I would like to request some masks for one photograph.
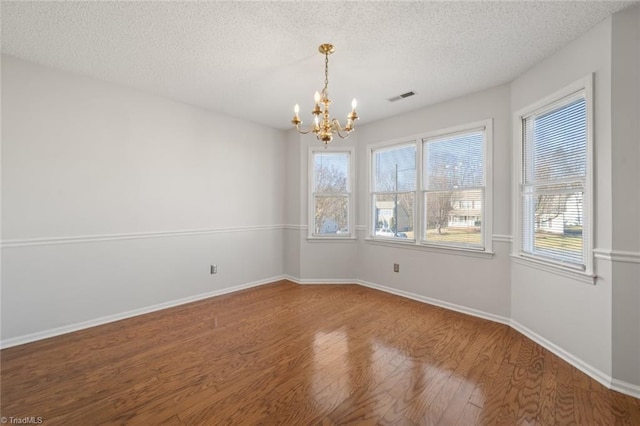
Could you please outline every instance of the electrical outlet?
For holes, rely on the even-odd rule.
[[[217,265],[211,265],[210,270],[210,274],[217,274]]]
[[[393,267],[393,271],[397,273],[399,273],[399,265],[398,263],[394,263]]]

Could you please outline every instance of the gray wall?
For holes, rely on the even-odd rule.
[[[283,244],[285,157],[284,133],[121,87],[44,67],[3,55],[2,64],[2,344],[15,343],[124,316],[183,300],[271,280],[283,276]],[[218,264],[218,275],[209,275],[209,264]]]
[[[612,262],[613,302],[613,324],[613,377],[628,382],[640,385],[640,5],[626,12],[614,15],[612,33],[612,203],[612,252],[610,257]]]

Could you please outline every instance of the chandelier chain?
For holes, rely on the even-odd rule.
[[[328,53],[325,53],[325,83],[323,92],[326,98],[328,95]]]

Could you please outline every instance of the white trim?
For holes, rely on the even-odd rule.
[[[436,306],[506,325],[543,347],[608,388],[636,398],[640,398],[640,386],[613,378],[609,375],[594,367],[526,327],[513,319],[440,300],[401,290],[361,280],[339,280],[333,279],[329,280],[323,279],[316,280],[306,279],[297,279],[286,275],[285,279],[300,284],[349,284],[354,283],[366,287]]]
[[[479,310],[428,297],[414,293],[385,286],[362,280],[356,280],[356,283],[363,286],[410,299],[436,306],[480,318],[507,325],[511,324],[509,318]]]
[[[392,140],[386,141],[382,141],[375,143],[367,145],[367,150],[370,156],[369,161],[370,163],[372,159],[371,156],[372,151],[382,151],[394,149],[415,144],[417,144],[422,134],[413,135],[401,138],[397,138]],[[370,178],[369,182],[371,187],[373,182]],[[369,172],[371,178],[374,176]],[[370,167],[367,168],[370,172]]]
[[[257,231],[280,230],[285,229],[288,225],[266,225],[264,226],[252,226],[221,228],[213,228],[167,231],[157,231],[137,233],[103,234],[55,237],[43,238],[35,238],[4,240],[0,243],[2,248],[26,247],[33,246],[83,243],[110,241],[138,239],[174,237],[225,233]]]
[[[611,378],[611,382],[608,388],[633,397],[640,399],[640,386],[629,383],[615,378]]]
[[[640,386],[636,385],[613,378],[609,375],[594,367],[577,357],[540,335],[514,320],[511,320],[509,325],[515,330],[556,355],[603,385],[609,389],[614,390],[632,396],[636,398],[640,398]]]
[[[0,348],[6,348],[36,341],[89,328],[145,314],[193,302],[238,291],[250,288],[277,282],[287,278],[283,275],[247,283],[196,295],[169,301],[124,312],[97,318],[77,323],[67,325],[43,331],[15,337],[0,341]]]
[[[339,237],[337,236],[333,237],[315,236],[306,238],[307,242],[314,243],[337,242],[356,242],[357,238],[352,233],[351,236]],[[349,233],[345,235],[350,235]]]
[[[378,238],[367,237],[363,240],[369,244],[389,247],[392,248],[399,248],[431,252],[441,254],[457,255],[462,256],[482,258],[492,258],[495,254],[495,252],[478,249],[474,249],[461,247],[442,245],[438,245],[416,244],[413,240],[401,241],[404,239],[395,239],[378,237]]]
[[[513,241],[513,239],[511,235],[504,235],[494,234],[492,237],[492,241],[495,242],[512,243]]]
[[[595,285],[597,281],[597,276],[593,274],[589,274],[581,270],[565,267],[545,261],[541,261],[535,258],[524,257],[515,253],[510,256],[514,263],[542,271],[548,272],[560,276],[582,282],[593,285]]]
[[[593,251],[595,258],[616,262],[633,263],[640,264],[640,252],[628,251],[617,250],[599,249],[594,249]]]
[[[288,280],[300,285],[311,285],[315,284],[322,285],[329,285],[327,284],[335,285],[339,284],[348,285],[355,285],[357,284],[355,279],[303,279],[294,277],[289,275],[285,275],[284,279]]]
[[[422,142],[427,142],[436,141],[475,132],[482,132],[487,130],[487,121],[492,122],[492,118],[488,120],[483,120],[471,123],[454,126],[425,133],[422,138]]]
[[[482,222],[483,244],[486,251],[493,252],[493,218],[494,212],[493,183],[493,147],[494,143],[493,124],[493,117],[485,121],[484,146],[483,152],[484,156],[484,203],[482,206]]]
[[[308,229],[307,225],[301,225],[287,224],[283,226],[284,229],[289,230],[294,230],[305,231]]]

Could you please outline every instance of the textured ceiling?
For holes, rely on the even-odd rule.
[[[316,50],[319,43],[330,42],[336,46],[336,52],[330,56],[329,88],[333,114],[341,117],[347,114],[351,98],[358,98],[361,123],[369,122],[510,81],[611,14],[635,2],[598,1],[540,2],[218,2],[14,2],[2,1],[2,52],[28,60],[122,84],[216,111],[279,128],[288,128],[294,103],[300,103],[302,119],[309,123],[313,92],[322,88],[324,77],[324,57]],[[416,91],[416,96],[391,103],[387,99],[411,90]]]

